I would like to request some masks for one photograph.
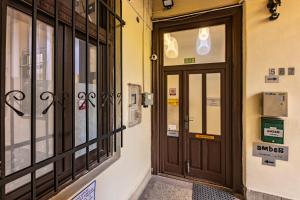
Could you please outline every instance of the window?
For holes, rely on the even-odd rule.
[[[6,0],[2,4],[2,13],[0,26],[1,30],[0,55],[0,109],[0,146],[1,152],[0,157],[1,171],[0,184],[0,199],[39,199],[53,195],[82,175],[113,157],[122,141],[118,141],[119,135],[122,139],[122,132],[125,128],[122,123],[122,27],[125,23],[121,17],[121,0],[24,0],[20,1]]]

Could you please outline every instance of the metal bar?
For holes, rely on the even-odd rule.
[[[114,89],[113,87],[114,97],[113,109],[114,113],[114,123],[113,128],[115,131],[116,127],[116,97],[117,99],[116,90],[116,16],[114,15],[113,25],[114,29],[113,27],[114,33],[113,31],[114,37],[113,41],[114,47],[114,64],[113,68],[114,72],[113,74],[114,80]],[[117,139],[116,135],[114,135],[114,152],[116,152],[117,148],[117,143],[116,139]],[[114,0],[114,14],[116,11],[116,0]]]
[[[106,97],[110,98],[110,79],[109,76],[110,78],[109,68],[110,70],[109,64],[110,66],[109,55],[109,19],[109,13],[107,9],[106,10],[106,61],[105,66],[106,80],[106,92],[108,96]],[[107,103],[105,109],[107,112],[108,110],[107,114],[108,115],[104,117],[107,117],[107,121],[106,127],[107,125],[107,130],[104,131],[109,131],[110,129],[110,105],[111,104]],[[110,152],[110,140],[111,139],[107,138],[107,156],[109,156]]]
[[[88,29],[89,25],[89,20],[88,7],[89,3],[88,0],[86,0],[86,61],[86,69],[85,67],[86,73],[86,110],[86,142],[90,141],[89,140],[89,106],[88,102],[89,94],[89,73],[90,66],[89,65],[89,33]],[[86,149],[86,169],[89,170],[89,146],[87,146]]]
[[[5,98],[4,100],[5,94],[5,66],[6,44],[6,21],[7,13],[6,4],[6,0],[2,0],[0,10],[1,8],[0,24],[1,32],[2,30],[0,41],[0,89],[1,87],[0,94],[0,145],[1,149],[0,156],[1,165],[0,173],[1,181],[5,179],[5,118]],[[0,199],[5,199],[5,188],[4,186],[0,186]]]
[[[72,0],[72,66],[72,84],[73,82],[72,89],[72,129],[72,150],[75,146],[75,112],[74,108],[75,102],[74,100],[76,96],[75,95],[75,77],[74,79],[75,73],[75,43],[76,25],[75,18],[76,14],[75,11],[75,7],[76,3],[74,2],[77,0]],[[73,153],[72,156],[72,179],[73,181],[76,177],[75,170],[75,153]]]
[[[96,98],[97,104],[97,120],[96,118],[97,126],[97,138],[100,138],[101,136],[100,128],[99,123],[100,123],[99,116],[101,106],[100,102],[99,93],[100,95],[99,88],[100,88],[99,85],[100,81],[99,80],[99,71],[98,71],[100,68],[99,63],[100,65],[99,58],[100,58],[99,53],[99,47],[100,49],[99,40],[99,17],[100,15],[99,10],[100,12],[99,5],[99,0],[96,0],[96,29],[97,37],[96,56],[96,88],[97,94]],[[97,143],[97,161],[99,164],[100,160],[100,139]]]
[[[75,147],[74,148],[57,155],[56,157],[52,157],[44,160],[35,164],[34,166],[30,166],[19,171],[9,175],[4,178],[6,179],[1,179],[0,182],[0,187],[21,177],[28,174],[29,173],[31,173],[54,162],[62,159],[70,155],[87,147],[92,144],[96,143],[98,140],[102,140],[110,137],[114,135],[114,134],[121,133],[122,129],[123,130],[127,128],[124,126],[122,126],[122,127],[116,130],[111,132],[111,133],[89,141],[86,143],[84,143]]]
[[[58,36],[59,38],[58,31],[59,26],[58,17],[58,0],[54,0],[55,6],[55,24],[54,49],[54,80],[58,80],[55,78],[57,77],[58,67]],[[54,114],[54,131],[55,129],[54,136],[54,154],[55,158],[57,156],[58,146],[58,139],[59,141],[58,135],[59,135],[56,128],[57,122],[56,124],[57,117],[56,119],[56,114]],[[57,160],[54,164],[54,189],[56,193],[58,190],[58,163]],[[54,85],[55,91],[54,90],[55,97],[58,95],[56,89],[57,84],[56,81],[54,81]],[[54,112],[57,112],[56,102],[54,100]]]
[[[107,11],[115,17],[121,22],[122,26],[126,25],[125,24],[125,21],[119,16],[113,11],[115,10],[112,10],[108,4],[102,0],[99,0],[102,5],[107,9]]]
[[[120,79],[121,81],[120,80],[121,87],[120,85],[121,89],[121,98],[120,96],[121,100],[121,126],[123,126],[123,58],[122,60],[123,56],[123,30],[121,26],[120,32],[121,30],[120,43],[120,49],[121,47],[120,53],[121,51],[120,56],[120,77],[121,75]],[[122,0],[120,0],[120,13],[121,19],[123,14],[122,11]],[[122,129],[121,136],[121,147],[123,147],[123,131]]]
[[[34,166],[36,161],[36,64],[37,40],[36,42],[37,38],[36,36],[37,32],[37,0],[32,0],[32,57],[31,64],[32,62],[31,69],[31,99],[31,166],[35,167]],[[32,171],[31,174],[31,199],[34,200],[36,199],[36,171]]]

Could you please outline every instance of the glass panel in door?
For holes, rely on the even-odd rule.
[[[207,134],[217,135],[221,135],[221,74],[219,73],[208,73],[210,74],[206,74],[206,93],[207,101],[206,105],[207,119]]]
[[[179,135],[179,87],[179,75],[168,75],[167,78],[167,126],[167,135],[172,137],[178,137]]]
[[[189,126],[189,132],[194,133],[203,133],[202,124],[202,74],[190,74],[189,77]]]

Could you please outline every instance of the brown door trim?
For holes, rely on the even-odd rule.
[[[232,151],[232,179],[231,188],[234,192],[243,193],[242,168],[242,89],[242,7],[237,7],[203,14],[199,16],[188,18],[184,20],[176,20],[154,23],[153,38],[153,53],[158,54],[158,60],[153,62],[152,73],[152,89],[154,93],[154,105],[152,108],[152,138],[151,136],[152,143],[151,147],[152,151],[152,164],[153,174],[157,174],[161,172],[160,169],[161,165],[160,160],[160,128],[162,120],[163,102],[163,94],[162,96],[164,75],[162,67],[163,63],[163,53],[162,48],[163,40],[160,36],[162,32],[195,28],[206,25],[206,23],[212,24],[211,21],[214,21],[215,25],[228,20],[231,27],[232,25],[232,33],[231,37],[235,39],[231,41],[232,49],[230,52],[232,60],[230,60],[231,68],[231,77],[225,78],[230,82],[229,84],[232,92],[231,95],[231,101],[230,110],[232,114],[231,118],[232,138],[231,142],[232,146],[231,153]],[[195,68],[207,68],[207,66],[199,65]],[[176,69],[181,68],[178,65]],[[220,68],[223,68],[220,63]]]

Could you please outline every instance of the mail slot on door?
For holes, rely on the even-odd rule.
[[[167,132],[167,136],[170,137],[179,137],[179,132],[177,131],[172,130],[168,130]]]
[[[193,136],[197,139],[213,140],[215,139],[215,136],[211,135],[197,134],[196,134]]]

